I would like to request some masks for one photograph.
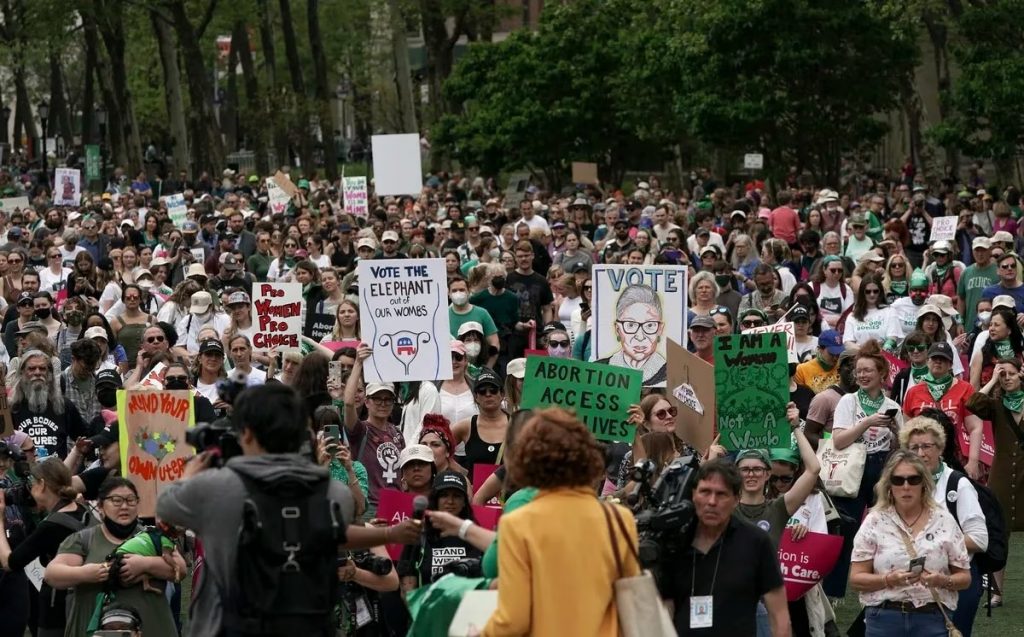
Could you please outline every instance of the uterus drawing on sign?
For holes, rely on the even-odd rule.
[[[387,348],[397,361],[402,364],[406,375],[408,375],[410,367],[419,354],[421,346],[432,342],[432,335],[428,332],[415,332],[404,330],[391,334],[382,334],[379,339],[379,345]]]

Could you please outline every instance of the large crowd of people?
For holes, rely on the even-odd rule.
[[[620,635],[616,582],[653,567],[658,592],[679,635],[825,635],[837,632],[833,602],[856,590],[864,610],[858,620],[864,635],[944,635],[952,625],[969,637],[980,609],[1020,603],[1003,595],[1006,534],[1024,529],[1015,498],[1024,494],[1024,333],[1021,201],[1018,190],[987,187],[975,173],[968,183],[928,182],[916,171],[846,183],[840,190],[806,187],[796,178],[770,188],[756,181],[726,185],[703,168],[686,189],[669,189],[653,177],[621,189],[504,193],[494,181],[451,174],[428,174],[421,193],[371,198],[365,217],[345,210],[342,184],[306,174],[283,211],[273,212],[264,176],[235,171],[161,182],[160,192],[182,192],[188,212],[175,220],[142,173],[131,182],[118,168],[104,188],[87,189],[79,206],[56,207],[40,176],[0,170],[0,197],[28,196],[29,207],[0,211],[0,362],[13,428],[0,443],[0,634],[79,637],[110,629],[148,635],[284,635],[406,635],[448,622],[468,588],[497,588],[497,609],[473,631],[490,635]],[[628,410],[636,438],[604,444],[564,409],[522,410],[527,353],[590,361],[594,355],[594,264],[663,265],[687,269],[687,348],[713,366],[715,337],[791,321],[789,441],[776,449],[697,448],[676,429],[679,404],[665,387],[665,360],[645,371],[643,398]],[[357,264],[368,259],[430,259],[445,263],[452,378],[383,383],[365,373],[372,350],[361,338]],[[117,393],[154,387],[191,392],[196,423],[230,422],[241,453],[220,466],[205,450],[161,493],[155,519],[140,519],[138,485],[125,478]],[[296,531],[284,518],[282,545],[262,548],[311,577],[328,565],[330,585],[280,584],[246,559],[261,539],[244,533],[262,493],[288,481],[322,542],[342,548],[335,561],[296,558]],[[692,519],[653,565],[638,563],[635,515],[650,504],[650,482],[685,457],[693,457]],[[299,350],[254,348],[253,285],[266,281],[301,283],[303,324]],[[795,543],[809,533],[845,535],[837,565],[804,595],[787,597],[778,552],[785,533]],[[427,509],[398,524],[377,515],[386,490],[404,491]],[[479,505],[504,508],[497,532],[479,522]],[[933,239],[932,226],[942,217],[957,218],[955,230]],[[182,608],[182,588],[190,588],[191,608]]]

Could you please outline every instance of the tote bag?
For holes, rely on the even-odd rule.
[[[836,497],[856,497],[859,491],[864,472],[867,453],[865,443],[854,443],[841,450],[835,448],[833,438],[820,440],[817,455],[821,464],[820,478],[828,495]]]

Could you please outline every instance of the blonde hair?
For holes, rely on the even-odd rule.
[[[932,435],[941,450],[945,448],[946,440],[945,432],[941,424],[936,420],[922,416],[918,416],[905,422],[899,433],[900,447],[907,448],[911,437],[915,435],[924,435],[928,434]]]
[[[895,469],[899,464],[904,463],[911,465],[922,478],[922,505],[927,508],[935,508],[933,493],[935,489],[935,481],[931,473],[918,455],[906,449],[897,449],[890,455],[875,486],[876,504],[872,507],[872,511],[878,512],[890,510],[894,507],[891,479]]]
[[[705,281],[709,282],[711,284],[714,291],[714,298],[717,298],[721,291],[717,283],[713,274],[705,270],[697,273],[695,276],[690,279],[689,286],[689,296],[691,305],[695,303],[695,293],[696,287],[700,282]]]

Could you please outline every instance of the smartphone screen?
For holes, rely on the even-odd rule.
[[[336,444],[340,439],[340,431],[338,425],[326,425],[324,428],[324,433],[325,437],[328,441],[332,441]]]
[[[908,571],[915,574],[919,574],[923,571],[925,564],[925,557],[921,556],[911,559],[909,563]]]
[[[899,413],[899,409],[895,408],[887,410],[887,411],[883,412],[886,417],[893,418]]]

